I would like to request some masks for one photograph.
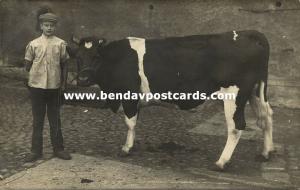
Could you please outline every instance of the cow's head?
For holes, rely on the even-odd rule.
[[[105,39],[101,39],[94,37],[90,37],[79,39],[74,36],[73,35],[72,40],[78,47],[74,50],[74,49],[69,52],[70,56],[76,59],[77,67],[77,84],[80,86],[89,86],[95,84],[95,71],[97,71],[101,66],[101,58],[99,53],[101,49],[105,44],[106,40]]]

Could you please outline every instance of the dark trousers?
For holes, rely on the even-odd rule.
[[[32,146],[31,150],[33,153],[42,154],[43,148],[43,134],[44,120],[46,112],[48,117],[50,128],[50,133],[52,146],[54,151],[60,151],[64,149],[63,142],[63,138],[61,129],[60,110],[60,89],[45,89],[35,88],[29,87],[31,98],[32,105],[33,125],[32,142]]]

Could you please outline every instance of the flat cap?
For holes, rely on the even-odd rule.
[[[58,17],[54,14],[52,13],[46,13],[41,15],[40,14],[39,19],[40,21],[44,21],[57,22]]]

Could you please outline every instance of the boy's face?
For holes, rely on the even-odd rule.
[[[56,29],[56,24],[55,22],[47,21],[43,21],[40,25],[42,31],[44,35],[48,36],[52,36],[54,33]]]

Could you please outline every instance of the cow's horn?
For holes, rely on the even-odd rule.
[[[99,39],[98,43],[101,44],[105,44],[106,43],[106,39],[102,38],[103,39]]]

